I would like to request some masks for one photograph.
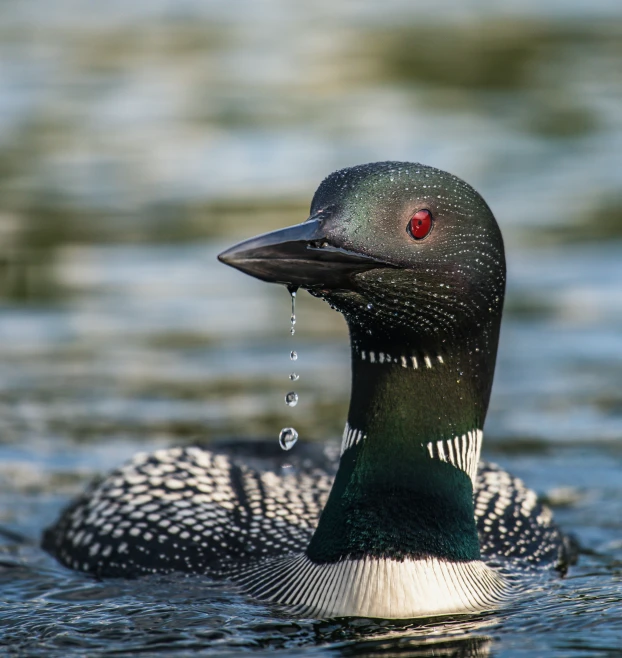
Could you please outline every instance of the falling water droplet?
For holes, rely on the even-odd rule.
[[[279,444],[283,450],[290,450],[294,446],[298,439],[298,433],[293,427],[288,427],[281,430],[279,437]]]
[[[366,310],[372,310],[373,308],[373,304],[369,303],[368,303],[366,308],[368,309]]]
[[[295,311],[296,291],[297,289],[292,287],[288,287],[291,297],[291,311],[290,322],[291,326],[290,331],[292,337],[295,333],[296,316]]]
[[[279,437],[279,441],[280,447],[284,450],[289,450],[294,446],[298,439],[298,432],[292,427],[282,428]],[[291,296],[290,334],[294,337],[296,320],[295,306],[297,287],[292,286],[288,286],[288,290]],[[290,407],[296,407],[299,398],[297,392],[291,391],[285,395],[285,403]],[[289,376],[290,381],[297,381],[299,377],[298,373],[292,372]],[[296,361],[298,357],[297,352],[293,350],[290,353],[290,360]]]

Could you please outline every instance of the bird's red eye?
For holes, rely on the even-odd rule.
[[[408,226],[408,230],[411,236],[416,240],[420,240],[426,237],[431,231],[433,224],[433,219],[430,211],[426,209],[422,209],[415,213],[410,220]]]

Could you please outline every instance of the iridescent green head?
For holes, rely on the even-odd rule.
[[[319,187],[312,202],[311,216],[322,216],[327,242],[333,246],[370,257],[389,265],[386,269],[374,267],[354,274],[347,289],[311,290],[321,295],[361,326],[381,334],[388,334],[393,341],[399,333],[408,343],[433,335],[472,332],[485,320],[495,317],[497,325],[501,315],[505,283],[505,263],[502,237],[494,216],[481,196],[468,184],[446,172],[419,164],[386,162],[360,166],[332,173]]]
[[[332,173],[320,185],[313,198],[310,217],[304,223],[246,241],[221,254],[221,260],[256,277],[273,282],[302,287],[325,299],[361,327],[395,339],[398,333],[407,343],[443,333],[472,332],[484,319],[500,319],[505,285],[505,263],[502,237],[494,216],[481,196],[465,182],[446,172],[420,164],[396,162],[383,162],[357,166]]]

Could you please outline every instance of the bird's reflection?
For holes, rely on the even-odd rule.
[[[425,656],[467,658],[482,658],[490,655],[493,640],[487,633],[500,622],[496,615],[485,614],[476,617],[470,616],[458,616],[441,620],[433,619],[401,622],[364,619],[333,620],[318,622],[315,626],[316,641],[321,644],[331,643],[342,656],[378,656],[421,657]]]

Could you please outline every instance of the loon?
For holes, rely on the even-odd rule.
[[[551,512],[538,501],[535,493],[499,467],[480,462],[483,428],[492,387],[505,287],[505,258],[501,232],[489,207],[473,188],[455,176],[429,166],[404,162],[380,162],[334,171],[318,186],[307,221],[239,243],[218,256],[222,262],[262,280],[308,290],[343,314],[350,331],[352,374],[351,400],[337,467],[326,453],[313,460],[310,446],[297,446],[290,470],[266,448],[231,444],[220,449],[176,448],[139,455],[90,489],[64,512],[56,524],[44,532],[43,547],[66,566],[102,577],[132,577],[145,574],[183,572],[229,579],[257,599],[285,606],[294,613],[322,617],[411,618],[491,610],[503,605],[516,587],[516,574],[549,568],[564,572],[573,559],[571,543],[553,523]]]

